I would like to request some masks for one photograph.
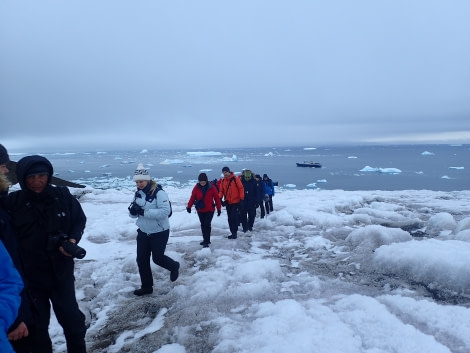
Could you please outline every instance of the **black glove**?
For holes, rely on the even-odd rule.
[[[224,208],[227,204],[227,201],[221,201],[221,204]]]
[[[187,207],[186,210],[188,213],[191,213],[191,208],[189,207]]]
[[[217,216],[220,216],[221,214],[221,210],[217,210]]]
[[[143,211],[141,207],[135,203],[134,202],[128,207],[129,213],[134,216],[138,216],[141,209]]]
[[[144,209],[143,208],[139,206],[139,208],[138,215],[143,216],[144,216]]]

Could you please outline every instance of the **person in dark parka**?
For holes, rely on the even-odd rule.
[[[265,207],[264,202],[265,194],[265,186],[264,182],[259,174],[255,174],[256,186],[256,198],[257,206],[259,206],[260,210],[260,217],[262,220],[265,216]]]
[[[48,332],[51,303],[58,321],[64,331],[68,353],[86,353],[85,335],[86,333],[85,316],[80,310],[75,296],[74,279],[74,261],[72,255],[64,250],[65,242],[76,244],[80,241],[86,224],[86,218],[79,202],[66,187],[55,187],[50,184],[53,173],[53,167],[49,160],[41,156],[35,155],[22,158],[17,164],[16,172],[21,189],[8,195],[6,205],[11,217],[13,227],[18,239],[18,247],[23,266],[24,276],[26,282],[37,312],[34,316],[36,331],[31,339],[33,343],[33,352],[53,353],[51,340]]]
[[[18,251],[17,238],[11,225],[10,218],[6,210],[5,204],[10,185],[7,175],[9,172],[7,165],[10,161],[8,153],[5,147],[0,144],[0,239],[8,252],[17,270],[23,279],[24,276]],[[8,329],[8,338],[15,353],[30,353],[32,348],[30,336],[34,330],[32,311],[33,309],[28,290],[25,285],[21,293],[21,302],[16,319],[12,325]]]
[[[244,201],[242,206],[240,210],[240,215],[243,232],[252,231],[256,215],[256,205],[257,185],[253,174],[250,169],[245,169],[240,177],[244,190]]]

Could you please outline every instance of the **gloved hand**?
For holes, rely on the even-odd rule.
[[[129,212],[132,216],[136,216],[139,215],[139,211],[141,210],[143,211],[140,206],[135,203],[132,203],[128,208]]]
[[[191,208],[189,207],[187,207],[186,210],[188,213],[191,213]]]
[[[143,208],[139,206],[138,215],[143,216],[144,216],[144,209]]]
[[[217,216],[219,217],[221,214],[221,210],[217,210]]]

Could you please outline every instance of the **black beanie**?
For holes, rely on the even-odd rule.
[[[198,181],[206,181],[207,183],[208,179],[208,178],[206,174],[204,173],[200,173],[198,177]]]
[[[10,161],[8,153],[6,149],[3,145],[0,144],[0,165],[6,164]]]
[[[230,171],[229,167],[226,166],[222,168],[222,172],[230,172]]]
[[[267,174],[263,174],[263,180],[264,178],[268,179],[268,178]]]

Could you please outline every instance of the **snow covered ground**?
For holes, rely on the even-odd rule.
[[[239,234],[238,240],[230,240],[225,210],[220,217],[214,217],[211,248],[204,249],[198,244],[202,239],[197,216],[184,210],[192,189],[164,186],[172,201],[171,234],[166,253],[181,263],[180,278],[172,284],[168,272],[154,264],[155,289],[151,296],[135,297],[131,292],[140,285],[136,262],[136,226],[126,211],[135,190],[130,184],[104,190],[91,188],[71,190],[77,195],[88,218],[86,231],[80,245],[87,249],[87,257],[76,261],[76,283],[77,297],[89,323],[87,341],[90,353],[146,352],[171,353],[213,352],[218,353],[288,352],[345,353],[373,353],[382,352],[411,353],[470,352],[470,191],[450,192],[418,191],[354,191],[278,190],[274,200],[274,212],[264,219],[257,218],[253,232]],[[53,318],[51,332],[57,352],[66,352],[61,328]]]

